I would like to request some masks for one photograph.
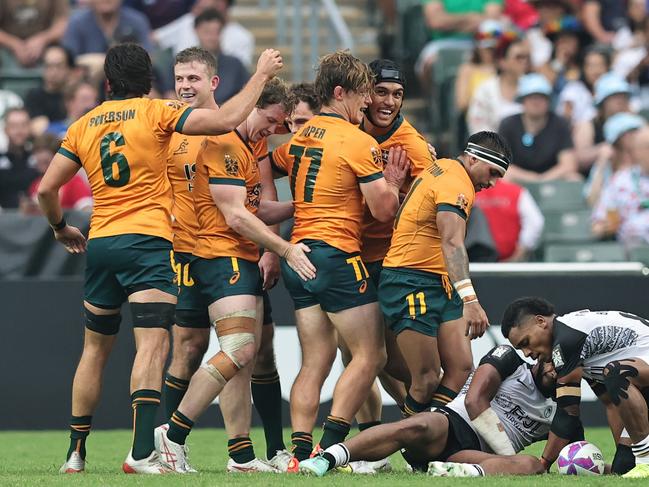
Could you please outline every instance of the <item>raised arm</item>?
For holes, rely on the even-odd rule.
[[[266,49],[261,55],[258,61],[257,69],[244,88],[236,95],[221,106],[218,110],[208,109],[194,109],[189,115],[184,124],[182,132],[188,135],[218,135],[232,131],[243,122],[252,111],[260,96],[267,81],[273,78],[284,65],[279,51],[272,49]]]

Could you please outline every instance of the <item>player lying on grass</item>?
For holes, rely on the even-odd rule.
[[[547,438],[557,406],[551,398],[555,382],[555,373],[551,364],[540,363],[533,365],[524,362],[510,345],[499,345],[483,357],[469,384],[453,401],[430,412],[420,413],[398,422],[373,427],[345,442],[330,446],[319,456],[299,462],[300,471],[321,476],[335,467],[346,465],[351,461],[381,459],[401,449],[408,463],[435,476],[480,476],[500,474],[519,475],[539,474],[545,471],[542,461],[531,455],[515,455],[530,444]],[[574,441],[583,438],[582,430],[574,433]]]
[[[648,407],[643,393],[649,386],[649,320],[624,312],[583,310],[557,316],[553,305],[544,299],[537,297],[525,297],[512,302],[505,311],[502,323],[502,333],[513,345],[527,356],[543,361],[552,362],[557,374],[556,392],[558,409],[542,457],[545,467],[549,468],[563,447],[572,441],[571,435],[582,427],[579,415],[581,395],[581,378],[587,379],[598,396],[608,396],[632,442],[631,447],[635,460],[635,467],[623,476],[629,478],[649,478],[649,422]]]

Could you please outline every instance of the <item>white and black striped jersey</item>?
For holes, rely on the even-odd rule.
[[[628,313],[617,311],[598,311],[582,310],[555,317],[553,328],[552,361],[559,378],[564,377],[578,367],[583,367],[583,375],[588,381],[602,382],[602,370],[610,361],[634,358],[649,359],[649,320]]]
[[[514,449],[518,452],[533,443],[547,438],[556,409],[556,403],[551,399],[544,396],[539,390],[534,379],[531,365],[522,360],[513,347],[506,345],[499,345],[493,349],[482,358],[480,365],[491,364],[497,369],[503,381],[491,403],[491,407],[499,418]],[[446,406],[461,416],[474,430],[465,406],[466,391],[464,391]],[[487,452],[492,451],[476,431],[483,450]]]

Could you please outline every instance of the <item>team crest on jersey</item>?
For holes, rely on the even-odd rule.
[[[466,212],[468,205],[468,200],[466,196],[464,194],[460,193],[457,198],[456,205],[456,206],[460,208],[461,210]]]
[[[553,407],[551,406],[547,406],[549,407],[546,407],[543,413],[543,417],[546,419],[549,419],[552,414],[553,410]]]
[[[236,157],[234,157],[226,153],[224,157],[226,173],[231,176],[236,176],[239,172],[239,163]]]
[[[381,150],[375,147],[371,147],[371,152],[374,164],[379,167],[383,167],[383,162]]]
[[[555,368],[556,369],[558,369],[564,366],[565,364],[564,358],[562,353],[561,346],[557,345],[553,348],[552,353],[552,361]]]
[[[171,100],[166,102],[166,105],[176,110],[179,110],[186,106],[185,105],[183,102],[176,101]]]
[[[183,138],[183,139],[178,147],[173,153],[175,155],[179,155],[186,154],[188,151],[188,140],[187,138]]]
[[[508,346],[504,345],[500,345],[492,352],[492,356],[497,358],[501,358],[510,350]]]

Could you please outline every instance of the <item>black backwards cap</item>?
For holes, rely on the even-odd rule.
[[[405,87],[405,77],[398,64],[391,60],[385,59],[378,59],[373,61],[368,65],[374,76],[374,83],[377,84],[383,82],[395,82],[400,84]]]
[[[469,154],[486,163],[496,167],[504,174],[508,168],[510,162],[509,158],[505,155],[491,149],[469,142],[464,152]]]

